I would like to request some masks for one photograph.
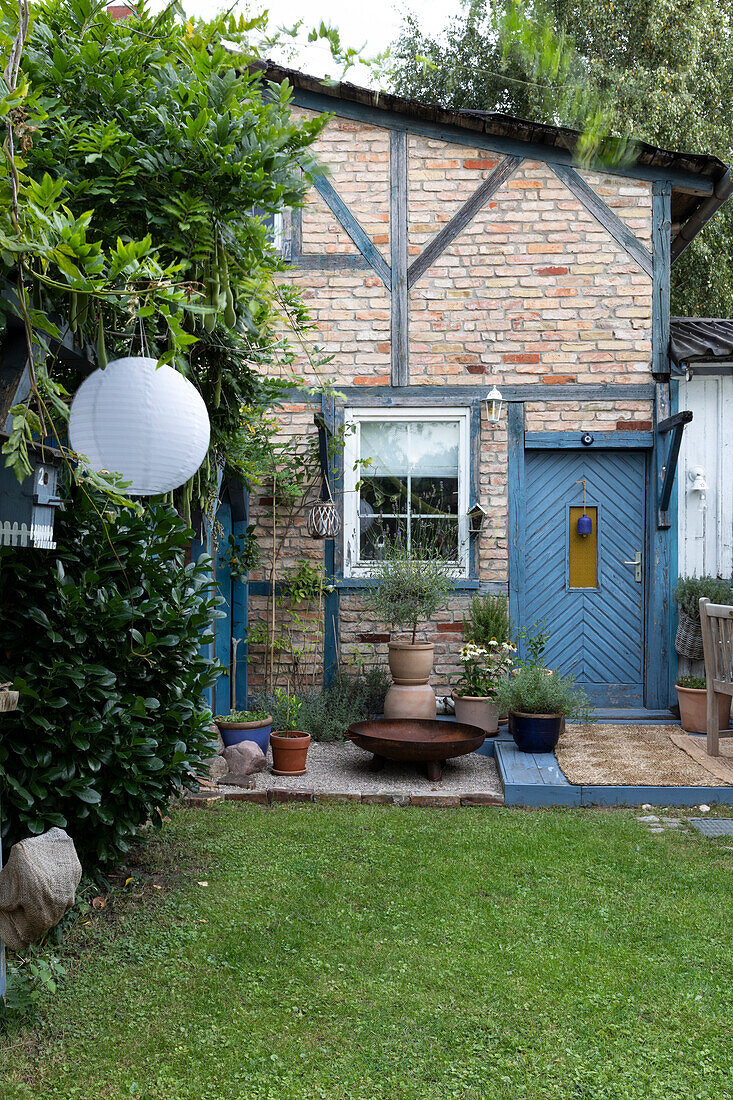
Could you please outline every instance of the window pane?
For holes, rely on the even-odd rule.
[[[598,508],[589,506],[585,508],[572,506],[569,510],[569,567],[568,572],[570,588],[596,588],[598,584],[597,545],[598,533],[597,529]],[[578,533],[578,521],[585,513],[592,521],[592,532],[583,536]]]
[[[391,476],[377,477],[367,475],[363,477],[360,493],[361,501],[360,514],[365,515],[388,513],[396,513],[407,514],[407,481],[406,477]]]
[[[376,422],[366,421],[361,424],[360,435],[361,442],[360,455],[361,460],[371,459],[371,463],[362,469],[361,475],[377,476],[394,475],[405,477],[408,470],[408,429],[412,426],[404,423]]]
[[[438,557],[453,561],[458,561],[458,525],[457,520],[412,519],[411,529],[412,547],[431,553]]]
[[[411,482],[411,508],[413,513],[426,515],[443,514],[458,515],[458,477],[412,477]]]
[[[410,423],[409,456],[412,471],[425,476],[458,476],[459,437],[460,433],[459,424],[455,421],[426,421]]]
[[[362,517],[360,524],[359,555],[361,560],[379,560],[384,557],[385,549],[399,538],[406,545],[406,520],[393,518],[384,519],[378,516]]]

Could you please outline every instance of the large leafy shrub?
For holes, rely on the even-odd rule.
[[[153,504],[141,514],[79,493],[72,507],[59,514],[56,526],[57,551],[3,549],[0,553],[0,681],[13,680],[21,695],[18,711],[3,716],[0,743],[0,799],[4,840],[8,844],[56,825],[66,828],[74,840],[87,871],[124,854],[142,823],[159,821],[170,795],[195,782],[193,774],[211,752],[210,715],[200,695],[219,675],[216,662],[200,654],[219,601],[207,588],[206,558],[185,566],[183,554],[190,533],[171,507]]]

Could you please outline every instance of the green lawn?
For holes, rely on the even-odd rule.
[[[311,1100],[444,1100],[448,1098],[701,1100],[733,1096],[733,852],[724,844],[686,833],[651,835],[631,812],[389,809],[381,807],[295,805],[274,808],[230,807],[178,813],[150,854],[162,881],[183,867],[151,906],[128,906],[118,921],[77,928],[67,939],[65,952],[77,961],[36,1031],[10,1036],[0,1050],[0,1098],[183,1100]]]

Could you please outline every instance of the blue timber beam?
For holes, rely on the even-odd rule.
[[[408,256],[408,239],[407,180],[408,175],[407,136],[404,132],[391,131],[390,136],[390,234],[391,256],[391,381],[393,386],[405,386],[409,384],[409,338],[408,333],[409,317],[408,280],[407,260]]]
[[[504,159],[473,193],[446,225],[437,233],[410,266],[408,270],[408,286],[412,286],[437,260],[442,253],[505,182],[513,175],[523,162],[523,157],[509,156]]]
[[[366,232],[348,208],[344,201],[338,194],[329,180],[322,176],[315,176],[313,182],[314,186],[344,229],[348,234],[365,259],[378,275],[388,290],[391,289],[391,275],[389,266]]]
[[[555,174],[585,208],[605,229],[651,279],[653,272],[653,259],[648,250],[625,224],[596,193],[579,174],[574,168],[565,165],[549,164]]]
[[[327,113],[365,123],[385,130],[394,130],[501,154],[518,156],[548,164],[573,166],[576,162],[572,150],[483,132],[483,119],[476,118],[476,128],[413,118],[368,105],[352,102],[319,92],[296,88],[290,100],[293,105],[320,113]],[[668,179],[677,188],[696,195],[713,195],[714,185],[712,180],[688,171],[666,168],[657,168],[632,163],[629,167],[601,165],[596,169],[605,174],[649,181]]]

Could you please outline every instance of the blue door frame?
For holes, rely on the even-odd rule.
[[[644,552],[645,584],[644,706],[649,709],[664,709],[674,701],[673,602],[671,598],[675,552],[676,524],[667,529],[659,528],[656,521],[657,493],[656,479],[657,453],[656,433],[641,431],[595,432],[593,445],[600,449],[633,448],[646,451],[646,526]],[[526,506],[525,451],[535,447],[578,448],[581,432],[525,433],[523,402],[511,402],[508,407],[508,565],[510,606],[513,617],[519,625],[526,625],[524,582],[524,550],[526,542]]]
[[[247,490],[233,479],[222,484],[216,518],[222,529],[215,547],[209,522],[204,516],[201,521],[203,538],[193,539],[191,547],[191,556],[194,561],[201,553],[209,554],[213,562],[212,579],[224,601],[220,608],[225,617],[215,620],[213,631],[215,638],[213,643],[205,647],[207,655],[215,657],[226,668],[226,674],[221,675],[213,688],[207,689],[205,697],[214,714],[229,712],[233,695],[237,709],[246,709],[248,696],[247,655],[246,635],[248,624],[248,583],[232,578],[225,556],[229,534],[245,535],[249,520],[249,503]],[[238,640],[235,684],[231,680],[232,660],[234,640]]]

